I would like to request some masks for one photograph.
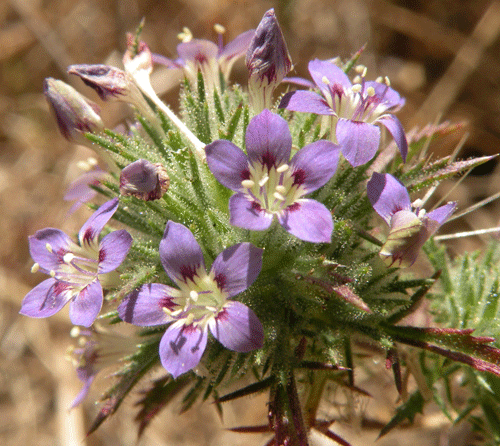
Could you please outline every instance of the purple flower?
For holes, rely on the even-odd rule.
[[[160,198],[165,194],[169,187],[170,181],[166,170],[161,164],[157,163],[153,164],[146,160],[140,159],[130,164],[123,169],[120,176],[120,193],[123,195],[132,195],[142,200],[147,201],[156,200]]]
[[[222,42],[222,36],[226,29],[219,25],[215,27],[219,35],[219,40],[218,44],[204,39],[193,39],[189,30],[185,29],[182,35],[184,41],[177,46],[178,59],[174,60],[158,55],[153,55],[153,61],[164,65],[172,69],[183,70],[184,74],[192,85],[196,85],[197,80],[198,70],[202,73],[206,88],[212,91],[215,87],[221,91],[220,78],[219,72],[223,75],[225,82],[228,82],[229,77],[232,67],[236,60],[244,55],[255,32],[254,30],[246,31],[224,46]]]
[[[136,352],[136,347],[139,340],[134,336],[123,336],[108,329],[100,326],[94,326],[92,330],[82,330],[78,327],[73,327],[71,334],[72,337],[78,337],[78,347],[71,348],[69,352],[73,360],[79,380],[83,382],[83,386],[81,390],[72,402],[71,408],[78,406],[86,397],[95,378],[99,372],[105,368],[113,366]]]
[[[437,229],[448,219],[455,209],[457,203],[451,202],[427,213],[421,207],[420,199],[412,204],[408,193],[404,185],[391,175],[374,172],[367,185],[367,191],[368,197],[374,209],[386,222],[390,227],[389,235],[379,254],[387,266],[409,267],[414,263],[422,246]]]
[[[160,342],[159,352],[161,361],[165,369],[175,378],[197,366],[204,352],[207,341],[207,328],[228,349],[239,352],[247,352],[261,347],[263,343],[263,327],[254,312],[242,303],[228,299],[247,289],[257,278],[262,266],[262,250],[249,243],[241,243],[228,248],[218,255],[213,264],[210,273],[206,272],[202,251],[191,232],[181,224],[169,221],[159,248],[161,261],[165,270],[178,289],[158,283],[144,285],[134,292],[126,296],[118,308],[118,313],[124,321],[140,326],[153,326],[173,322],[167,329]]]
[[[330,242],[333,225],[331,213],[324,205],[314,200],[302,198],[307,194],[323,186],[335,173],[339,156],[339,147],[327,140],[317,141],[299,150],[290,161],[292,142],[291,136],[286,120],[266,109],[252,119],[248,126],[246,136],[246,147],[248,156],[230,141],[218,140],[206,146],[207,162],[210,170],[223,185],[237,192],[229,200],[230,222],[236,226],[253,230],[265,230],[270,226],[274,216],[288,232],[303,240],[316,243]]]
[[[117,274],[112,272],[122,263],[132,245],[132,238],[126,230],[114,231],[107,235],[99,242],[99,234],[119,206],[117,197],[102,205],[87,221],[78,232],[79,244],[74,243],[68,235],[58,229],[48,228],[38,231],[29,238],[30,252],[35,263],[32,271],[41,271],[51,276],[28,293],[23,300],[20,314],[37,318],[49,317],[58,312],[66,303],[70,302],[70,318],[73,324],[89,327],[99,314],[103,301],[103,287],[113,286],[117,281]]]
[[[281,82],[286,74],[290,71],[292,64],[290,56],[280,27],[274,13],[274,9],[270,9],[264,15],[250,43],[246,56],[246,64],[249,71],[249,79],[248,86],[250,99],[254,112],[258,113],[265,109],[272,107],[272,94],[274,90]]]
[[[97,191],[90,186],[99,186],[101,183],[109,174],[100,168],[95,164],[93,164],[88,171],[82,174],[74,181],[70,184],[63,199],[66,201],[75,201],[68,212],[70,214],[76,211],[81,205],[90,201],[97,195]]]
[[[391,113],[396,111],[403,106],[405,101],[396,91],[389,87],[388,83],[365,81],[364,76],[366,70],[363,66],[359,82],[353,85],[343,70],[330,61],[323,61],[316,59],[308,63],[308,67],[315,84],[319,88],[321,95],[311,91],[296,91],[285,94],[280,104],[280,108],[286,108],[290,110],[331,116],[331,124],[332,140],[336,140],[342,149],[342,153],[352,166],[359,166],[371,160],[374,156],[378,149],[380,140],[380,129],[376,124],[383,124],[392,135],[400,151],[402,158],[406,160],[408,146],[404,130],[399,120]]]

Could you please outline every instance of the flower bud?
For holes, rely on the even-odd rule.
[[[79,65],[71,65],[68,69],[68,73],[78,75],[86,85],[94,89],[102,100],[106,100],[111,97],[129,96],[133,83],[124,71],[114,67],[100,64],[95,65],[81,64]]]
[[[123,169],[120,176],[120,193],[123,195],[132,195],[141,200],[148,201],[159,199],[165,194],[169,187],[170,180],[164,167],[160,163],[153,164],[143,158],[130,164]]]
[[[83,133],[90,132],[97,132],[105,128],[99,114],[99,108],[93,103],[79,93],[72,87],[62,81],[47,77],[44,81],[44,93],[55,114],[58,125],[61,133],[66,139],[78,142],[84,142]]]
[[[260,113],[263,109],[271,107],[272,93],[276,87],[290,70],[292,65],[290,56],[282,33],[274,13],[274,9],[270,9],[264,15],[249,46],[246,57],[246,64],[249,71],[249,90],[250,98],[253,108],[256,113]]]

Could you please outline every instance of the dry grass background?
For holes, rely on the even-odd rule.
[[[98,63],[119,58],[125,47],[125,32],[134,30],[142,17],[147,18],[143,36],[153,51],[174,57],[178,31],[187,25],[197,37],[214,38],[213,25],[218,22],[226,26],[228,39],[257,25],[263,13],[273,6],[277,11],[298,75],[307,76],[307,61],[311,58],[347,57],[367,41],[368,45],[362,60],[369,68],[369,75],[388,74],[395,88],[407,97],[407,104],[399,116],[407,129],[443,118],[458,121],[467,120],[470,135],[461,152],[463,156],[498,153],[500,144],[500,2],[488,0],[292,0],[288,1],[242,0],[0,0],[0,397],[0,444],[5,446],[24,445],[50,446],[145,445],[224,445],[263,444],[265,437],[228,434],[210,405],[196,408],[180,417],[168,410],[160,415],[139,441],[133,424],[135,395],[130,396],[118,414],[87,439],[84,434],[96,410],[90,402],[70,412],[67,408],[80,387],[72,366],[64,358],[71,326],[64,311],[46,321],[18,316],[20,302],[27,291],[41,280],[41,275],[31,275],[27,236],[41,228],[51,226],[75,232],[90,214],[84,209],[67,218],[68,204],[62,201],[66,185],[77,176],[76,162],[90,155],[85,148],[72,146],[59,135],[42,94],[42,80],[49,76],[65,80],[96,101],[91,91],[66,75],[65,67],[72,63]],[[389,375],[377,360],[358,373],[358,385],[380,397],[377,404],[372,400],[358,400],[358,419],[351,425],[336,422],[333,427],[355,446],[373,444],[379,427],[392,416],[396,397]],[[376,443],[380,445],[473,445],[466,426],[453,428],[431,408],[410,427],[401,429]],[[494,162],[481,169],[452,193],[462,208],[499,190],[498,171]],[[265,394],[226,408],[224,426],[248,425],[265,421]],[[463,221],[459,229],[476,229],[498,225],[498,206],[492,205]],[[121,106],[102,104],[104,120],[110,128],[119,122],[125,112]],[[441,154],[449,152],[462,136],[463,132],[433,149]],[[480,247],[481,239],[475,239],[453,246],[457,249]],[[245,76],[242,64],[236,75]],[[175,104],[175,93],[166,98]],[[364,425],[362,433],[355,426]]]

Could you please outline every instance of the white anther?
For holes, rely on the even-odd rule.
[[[373,97],[375,94],[376,93],[374,87],[371,86],[367,88],[366,92],[369,97]]]
[[[88,157],[87,160],[88,165],[94,167],[92,166],[96,166],[98,164],[98,160],[94,157]]]
[[[282,173],[288,170],[289,169],[289,165],[287,164],[283,164],[279,166],[276,170],[278,173]]]
[[[49,275],[53,278],[54,278],[56,274],[54,270],[51,270],[49,273]]]
[[[426,210],[424,209],[420,209],[418,213],[418,217],[419,219],[423,219],[424,218],[426,214]]]
[[[284,185],[277,185],[276,188],[276,192],[277,192],[282,195],[286,193],[287,189]]]
[[[389,87],[390,87],[391,83],[389,78],[386,76],[385,76],[384,80],[386,85]]]
[[[420,199],[416,199],[412,204],[412,207],[416,209],[417,208],[421,208],[423,205],[424,204],[422,199],[418,198]]]
[[[325,85],[329,85],[330,83],[330,82],[326,76],[323,76],[321,80]]]
[[[224,34],[226,32],[226,28],[222,25],[218,24],[215,24],[214,27],[215,32],[218,34]]]
[[[277,192],[274,192],[273,194],[274,198],[275,198],[280,201],[285,201],[285,197]]]
[[[186,326],[192,324],[192,323],[194,319],[194,314],[190,313],[186,318],[185,320],[185,324]]]
[[[383,77],[382,76],[378,76],[380,77],[377,77],[376,82],[379,83],[383,83],[384,81]]]
[[[72,262],[72,261],[75,257],[73,253],[67,252],[63,257],[63,261],[68,264]]]
[[[177,35],[178,39],[182,41],[184,43],[189,42],[192,40],[193,36],[191,32],[188,27],[183,27],[183,31]]]
[[[31,272],[34,273],[38,272],[40,268],[40,265],[38,263],[34,263],[31,269]]]
[[[354,93],[359,93],[361,91],[362,87],[360,84],[356,84],[351,87],[351,91]]]
[[[70,337],[75,338],[76,338],[80,335],[81,331],[80,327],[74,325],[70,331]]]
[[[241,183],[242,187],[247,189],[251,189],[255,184],[256,183],[252,180],[248,179],[247,180],[243,180]]]
[[[48,243],[47,242],[45,246],[47,251],[51,253],[53,253],[53,249],[51,245]]]
[[[260,180],[258,184],[259,184],[260,187],[263,187],[269,180],[269,176],[266,175],[265,177]]]
[[[195,290],[191,290],[189,294],[190,298],[193,302],[196,302],[198,300],[199,296],[199,295]]]
[[[362,82],[362,78],[358,75],[354,77],[353,82],[354,84],[358,84]]]
[[[355,72],[359,74],[363,73],[364,71],[365,69],[366,71],[366,66],[365,66],[361,64],[360,64],[355,67]]]
[[[364,68],[361,74],[361,77],[364,77],[362,78],[366,77],[367,71],[367,67],[364,67]]]

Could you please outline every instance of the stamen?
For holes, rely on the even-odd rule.
[[[31,272],[34,273],[38,272],[40,268],[40,265],[38,263],[34,263],[31,269]]]
[[[81,331],[80,327],[74,325],[70,331],[70,337],[74,338],[78,338],[76,337],[80,336]]]
[[[369,97],[373,97],[375,94],[376,93],[374,87],[371,86],[367,88],[366,92]]]
[[[360,84],[356,84],[351,87],[351,91],[354,93],[359,93],[361,91],[362,87]]]
[[[48,243],[47,242],[45,246],[48,252],[53,253],[53,250],[52,246]]]
[[[274,192],[273,194],[274,198],[275,198],[280,201],[285,201],[285,197],[284,197],[280,194],[278,192]]]
[[[242,187],[246,188],[247,189],[252,189],[255,184],[256,183],[252,180],[248,179],[247,180],[243,180],[241,183]]]
[[[376,82],[379,83],[383,83],[384,81],[383,77],[382,76],[378,76],[380,77],[377,77]]]
[[[360,64],[355,67],[355,72],[359,74],[363,73],[366,69],[366,66],[365,66],[361,64]]]
[[[53,278],[54,278],[56,274],[54,270],[51,270],[49,273],[49,275]]]
[[[178,39],[182,41],[184,43],[189,42],[192,40],[193,36],[191,32],[188,27],[183,27],[183,31],[177,35]]]
[[[283,185],[277,185],[276,188],[276,192],[278,192],[280,194],[285,194],[287,190],[287,188]]]
[[[218,24],[215,24],[214,27],[215,32],[218,34],[224,34],[226,32],[226,28],[222,25]]]
[[[418,198],[420,199],[416,199],[412,204],[412,207],[416,209],[417,208],[421,208],[423,205],[424,204],[422,199]]]
[[[425,214],[426,214],[426,210],[424,209],[420,209],[418,213],[418,218],[420,219],[424,218]]]
[[[73,253],[69,252],[63,256],[63,261],[68,264],[72,262],[72,261],[75,257]]]
[[[259,184],[260,187],[263,187],[269,180],[269,176],[267,175],[261,179],[258,184]]]
[[[391,83],[390,80],[386,75],[384,79],[386,86],[390,87]]]
[[[283,164],[279,166],[276,170],[278,173],[282,173],[288,170],[289,169],[289,165],[287,164]]]
[[[321,80],[322,80],[322,81],[325,85],[329,85],[330,83],[330,82],[326,76],[323,76]]]
[[[199,298],[199,294],[196,291],[192,290],[191,290],[189,294],[190,298],[193,302],[197,302],[198,298]]]
[[[185,325],[188,326],[186,325],[191,325],[194,319],[194,314],[190,313],[186,318],[185,321],[186,319]]]
[[[363,78],[366,77],[367,71],[367,67],[365,66],[361,74],[362,79]]]
[[[88,157],[87,160],[88,165],[92,167],[96,166],[98,163],[97,159],[94,157]]]
[[[362,82],[362,78],[358,75],[354,77],[353,82],[354,84],[358,84]]]

